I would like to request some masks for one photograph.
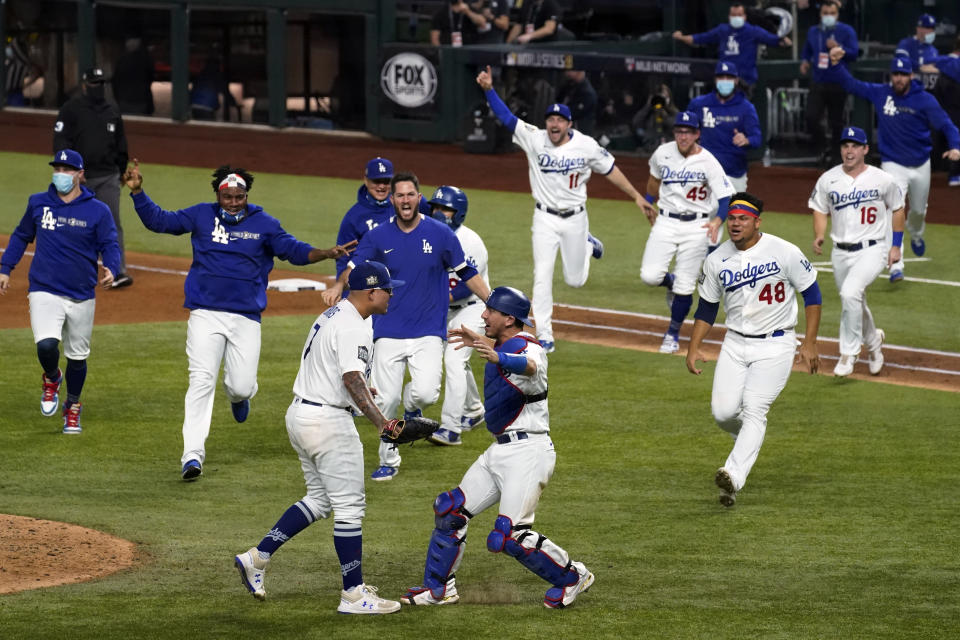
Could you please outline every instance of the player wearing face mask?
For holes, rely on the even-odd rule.
[[[933,65],[933,61],[940,55],[933,45],[936,37],[936,20],[932,15],[925,13],[918,18],[915,35],[903,39],[898,43],[895,55],[909,57],[912,63],[913,68],[925,72],[937,73],[937,69]]]

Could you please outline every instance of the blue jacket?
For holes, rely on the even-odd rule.
[[[206,309],[236,313],[257,321],[267,304],[266,288],[275,257],[300,265],[308,264],[311,245],[301,242],[284,230],[278,221],[257,205],[247,204],[248,215],[236,225],[223,224],[219,217],[219,204],[203,203],[173,212],[163,210],[144,193],[131,194],[136,211],[146,228],[156,232],[177,235],[190,233],[193,250],[193,261],[184,283],[185,307],[189,309]]]
[[[809,62],[812,68],[812,78],[814,82],[841,84],[840,69],[846,69],[846,65],[856,60],[859,54],[859,49],[857,35],[853,28],[842,22],[838,22],[833,29],[825,30],[819,25],[812,26],[809,30],[800,58]],[[832,37],[845,51],[845,57],[836,65],[831,65],[828,55],[830,50],[826,42]],[[821,54],[826,55],[824,59],[826,68],[820,68]]]
[[[698,45],[712,44],[718,46],[718,60],[732,62],[736,65],[742,80],[748,84],[756,84],[758,77],[756,64],[758,43],[774,46],[779,45],[780,37],[758,26],[748,23],[736,30],[728,23],[721,23],[709,31],[692,35],[694,43]]]
[[[900,41],[897,46],[896,54],[908,56],[911,60],[915,72],[919,71],[919,66],[926,64],[932,64],[934,59],[939,56],[937,49],[931,44],[919,41],[913,35]]]
[[[715,92],[694,98],[688,105],[688,110],[699,112],[701,123],[701,133],[700,144],[715,156],[723,168],[727,176],[740,178],[747,173],[747,149],[762,146],[762,134],[756,109],[741,91],[735,91],[725,102],[721,102],[719,95]],[[749,147],[737,147],[732,141],[735,129],[746,136],[749,141]]]
[[[946,56],[939,56],[927,62],[935,65],[941,73],[957,82],[960,82],[960,56],[951,54]]]
[[[103,264],[116,276],[120,271],[120,254],[116,229],[110,209],[85,187],[81,186],[81,195],[65,204],[51,183],[47,191],[31,195],[22,219],[12,234],[0,261],[0,273],[9,275],[21,259],[27,246],[36,239],[35,253],[29,272],[29,292],[40,291],[79,300],[93,299],[98,281],[98,256],[102,257]]]
[[[395,214],[390,195],[383,201],[377,201],[369,192],[364,183],[359,188],[357,194],[357,202],[345,213],[340,226],[336,243],[342,245],[355,239],[359,241],[368,231],[388,220]],[[336,260],[336,273],[338,278],[348,265],[351,256],[342,256]],[[425,198],[421,197],[418,210],[429,217],[431,211],[431,207]]]
[[[883,161],[890,161],[909,167],[920,166],[929,159],[932,148],[930,129],[937,129],[944,134],[951,149],[960,148],[960,132],[940,106],[935,97],[925,91],[919,81],[912,81],[905,95],[897,95],[890,84],[870,83],[857,80],[843,67],[841,71],[842,85],[845,91],[868,100],[873,103],[878,120],[878,147]]]

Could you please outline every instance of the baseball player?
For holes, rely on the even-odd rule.
[[[644,210],[648,205],[614,163],[614,158],[592,138],[571,128],[571,112],[565,104],[553,104],[546,111],[546,129],[541,129],[518,119],[503,102],[493,88],[489,65],[476,79],[497,119],[514,134],[512,140],[524,150],[528,160],[530,184],[535,202],[532,229],[532,239],[534,266],[533,305],[537,336],[547,353],[554,352],[555,346],[552,324],[553,298],[552,289],[554,268],[558,248],[562,259],[564,280],[571,287],[581,288],[588,280],[590,256],[600,259],[603,254],[603,243],[589,233],[589,223],[586,209],[587,183],[594,171],[603,175],[624,192]]]
[[[645,198],[650,203],[657,201],[659,211],[652,207],[646,213],[652,229],[644,250],[641,266],[641,280],[649,286],[664,286],[667,290],[667,304],[670,309],[671,320],[659,350],[663,353],[676,353],[679,349],[679,332],[690,309],[697,276],[711,241],[716,241],[734,190],[721,165],[711,153],[699,145],[700,123],[698,113],[687,111],[677,115],[673,130],[675,140],[659,146],[649,160],[650,171]],[[675,257],[674,272],[668,271]]]
[[[916,26],[915,34],[902,39],[897,46],[895,55],[910,58],[913,68],[924,71],[936,72],[933,68],[921,69],[925,65],[933,65],[933,60],[940,55],[934,45],[937,23],[935,18],[927,12],[919,16]]]
[[[260,351],[260,318],[267,301],[266,287],[275,256],[299,266],[342,256],[356,245],[352,244],[320,250],[298,240],[283,229],[277,220],[246,199],[254,178],[247,170],[223,165],[214,172],[212,186],[217,202],[197,204],[174,212],[164,210],[143,193],[138,161],[134,159],[133,167],[124,174],[124,182],[130,189],[134,207],[145,227],[155,232],[176,235],[190,233],[194,259],[184,284],[185,307],[190,310],[186,348],[189,364],[189,385],[185,399],[181,477],[186,481],[196,480],[201,474],[205,456],[205,441],[209,433],[216,383],[221,363],[224,362],[224,386],[236,422],[244,422],[248,417],[251,399],[257,392],[256,378]]]
[[[441,428],[427,439],[438,445],[462,445],[461,435],[464,430],[469,430],[483,422],[484,417],[483,406],[470,364],[470,358],[473,351],[470,347],[457,349],[453,343],[447,342],[443,355],[445,375],[444,399],[441,416]],[[468,210],[468,199],[463,191],[453,186],[440,186],[429,201],[433,209],[433,217],[450,226],[459,240],[464,253],[467,264],[476,269],[489,288],[487,249],[479,235],[473,230],[463,224]],[[447,327],[449,331],[465,325],[476,331],[483,331],[483,322],[481,315],[483,311],[482,301],[471,291],[454,271],[449,271],[450,299]]]
[[[873,376],[879,374],[885,361],[881,349],[885,337],[883,330],[877,328],[866,300],[865,291],[884,269],[900,260],[904,226],[904,196],[894,177],[882,170],[866,164],[865,159],[869,149],[865,132],[857,127],[849,126],[844,129],[840,151],[843,163],[824,173],[818,180],[808,205],[813,212],[814,253],[821,254],[830,215],[833,221],[830,235],[833,245],[831,260],[842,306],[839,335],[839,359],[833,374],[844,378],[852,373],[863,344],[867,343],[869,354],[868,369]],[[888,244],[892,229],[893,243]]]
[[[549,431],[547,360],[543,347],[522,325],[533,326],[529,318],[530,302],[520,290],[498,286],[490,295],[483,313],[485,338],[466,326],[451,331],[450,340],[463,348],[473,347],[485,361],[484,390],[487,428],[496,439],[467,471],[458,486],[439,495],[434,502],[435,524],[428,547],[423,584],[409,589],[400,599],[404,605],[443,605],[456,603],[459,599],[454,575],[463,556],[469,521],[494,504],[499,502],[499,512],[486,541],[488,550],[495,553],[504,551],[550,584],[543,602],[549,608],[562,608],[569,605],[594,583],[594,574],[550,539],[532,529],[539,498],[554,472],[556,455]]]
[[[712,414],[719,427],[734,437],[734,446],[725,463],[715,474],[715,482],[722,492],[719,499],[724,506],[732,507],[757,457],[765,435],[768,411],[786,384],[794,362],[797,341],[794,329],[798,319],[797,291],[801,292],[805,307],[806,333],[799,349],[799,359],[811,374],[818,372],[817,335],[821,313],[821,294],[817,281],[817,272],[796,246],[776,236],[760,232],[763,202],[746,192],[738,192],[732,198],[726,222],[729,239],[705,259],[699,281],[699,301],[694,328],[686,358],[687,370],[696,375],[702,374],[696,362],[706,360],[699,348],[716,318],[721,298],[725,309],[727,329],[715,369],[711,403]]]
[[[960,160],[960,132],[933,96],[925,91],[921,83],[913,79],[913,67],[909,58],[895,57],[891,63],[891,84],[869,83],[855,80],[846,69],[841,66],[840,73],[844,89],[848,92],[870,101],[874,106],[878,122],[878,145],[882,161],[881,169],[893,176],[909,203],[905,229],[910,235],[910,245],[914,255],[923,256],[925,252],[924,230],[930,183],[931,128],[943,132],[949,149],[942,156],[953,161]],[[890,282],[903,280],[904,264],[901,260],[890,266]],[[835,49],[830,53],[832,62],[839,59],[840,52]]]
[[[385,263],[393,274],[408,284],[395,295],[388,313],[373,319],[374,344],[372,377],[378,404],[385,415],[393,417],[402,400],[405,418],[422,415],[422,409],[436,402],[439,397],[442,372],[441,362],[446,329],[450,295],[448,270],[454,270],[469,290],[485,300],[490,289],[475,268],[468,264],[456,235],[447,225],[418,212],[419,183],[414,173],[395,173],[391,183],[391,197],[396,214],[388,222],[379,225],[363,236],[352,259],[335,284],[321,294],[327,304],[335,304],[348,284],[349,272],[367,259]],[[398,473],[401,460],[397,445],[380,442],[380,466],[370,475],[374,481],[389,481]],[[411,381],[403,388],[404,368],[409,368]]]
[[[394,174],[394,166],[389,159],[377,156],[366,164],[362,178],[363,182],[357,191],[357,201],[345,214],[341,222],[337,238],[337,245],[345,245],[353,241],[359,241],[367,231],[390,219],[395,214],[390,197],[390,181]],[[336,260],[336,273],[338,277],[347,267],[350,258],[345,255]],[[420,213],[431,215],[431,208],[424,198],[420,203]]]
[[[353,411],[365,415],[381,434],[393,424],[379,411],[367,386],[373,348],[372,331],[366,319],[372,315],[386,313],[393,289],[405,283],[393,279],[385,265],[371,261],[358,266],[349,276],[350,295],[317,317],[308,334],[302,353],[300,368],[293,387],[294,398],[286,413],[285,420],[289,439],[300,460],[307,489],[306,496],[289,507],[258,545],[235,557],[235,565],[246,588],[259,600],[265,599],[264,578],[271,556],[286,542],[319,519],[334,515],[333,536],[335,549],[339,559],[343,585],[338,612],[348,614],[387,614],[400,610],[400,603],[378,597],[376,588],[364,584],[362,576],[362,520],[365,514],[363,447],[353,420]]]
[[[11,235],[0,261],[0,295],[5,295],[10,286],[10,277],[29,244],[36,240],[35,252],[28,275],[28,295],[31,324],[42,373],[41,413],[45,416],[53,416],[59,407],[61,382],[66,379],[67,397],[64,403],[62,434],[78,434],[82,432],[80,395],[85,381],[95,309],[95,291],[98,281],[98,255],[105,266],[98,283],[109,289],[120,268],[121,260],[116,230],[110,209],[83,185],[84,161],[81,154],[69,148],[54,153],[52,182],[47,191],[31,195],[22,219]],[[62,372],[59,366],[61,340],[67,361],[66,371]]]

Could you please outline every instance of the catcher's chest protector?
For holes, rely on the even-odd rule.
[[[484,374],[484,394],[485,416],[487,429],[495,435],[499,435],[511,424],[516,420],[526,402],[526,396],[518,387],[511,383],[508,377],[518,375],[506,372],[498,365],[488,362],[485,367]],[[517,354],[522,352],[531,340],[522,336],[515,336],[501,345],[497,350],[507,353]]]

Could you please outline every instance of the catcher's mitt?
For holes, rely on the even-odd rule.
[[[381,434],[381,441],[392,444],[402,444],[416,441],[427,437],[434,433],[440,426],[437,421],[422,417],[415,417],[404,420],[391,420],[387,422]]]

